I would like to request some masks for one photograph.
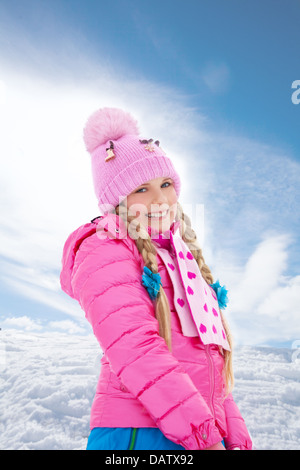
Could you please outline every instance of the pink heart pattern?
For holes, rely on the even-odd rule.
[[[214,299],[217,300],[217,298],[214,291],[212,290],[211,289],[211,294]]]
[[[189,279],[193,279],[196,278],[196,274],[192,272],[188,272],[187,274],[188,274]]]
[[[218,313],[215,308],[212,308],[212,311],[213,315],[217,317],[218,315]]]
[[[189,286],[188,286],[187,290],[188,294],[193,295],[194,293],[193,289]]]
[[[181,326],[183,335],[192,337],[199,336],[203,344],[216,344],[221,346],[225,349],[230,349],[219,313],[219,307],[214,290],[206,283],[200,272],[197,262],[180,236],[175,236],[170,230],[170,249],[157,248],[158,254],[162,259],[170,277],[174,290],[174,304]]]

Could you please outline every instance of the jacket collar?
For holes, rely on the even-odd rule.
[[[180,221],[174,221],[170,227],[170,229],[164,232],[157,232],[151,229],[151,227],[148,227],[148,232],[150,236],[152,241],[160,247],[165,248],[169,250],[171,246],[171,232],[173,236],[177,233],[180,226]]]

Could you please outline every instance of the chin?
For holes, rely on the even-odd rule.
[[[164,220],[158,221],[160,220],[156,220],[154,221],[150,221],[148,222],[148,226],[152,229],[159,232],[164,232],[170,229],[170,227],[172,223],[170,220]]]

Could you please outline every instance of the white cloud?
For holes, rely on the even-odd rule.
[[[247,310],[251,311],[273,290],[277,288],[280,282],[287,265],[286,237],[281,236],[264,239],[256,248],[254,252],[248,260],[242,274],[236,289],[233,308],[240,310],[246,306]]]
[[[280,336],[280,328],[288,338],[296,328],[295,310],[299,281],[297,276],[289,278],[286,273],[290,258],[289,233],[297,233],[298,223],[295,216],[298,212],[300,177],[299,164],[291,160],[286,152],[214,126],[208,118],[189,106],[178,91],[143,79],[138,80],[101,56],[94,60],[87,57],[81,47],[71,40],[64,51],[72,52],[68,58],[58,51],[55,56],[46,54],[25,38],[25,43],[36,64],[42,63],[43,73],[4,59],[0,80],[0,123],[2,134],[0,142],[1,168],[0,254],[3,258],[0,273],[3,282],[23,296],[61,311],[77,319],[83,316],[80,308],[59,290],[58,278],[63,244],[70,232],[98,214],[97,204],[92,187],[89,158],[82,141],[82,131],[86,118],[100,106],[118,106],[132,112],[139,121],[142,135],[159,139],[164,149],[170,154],[183,183],[181,202],[186,206],[204,203],[204,234],[202,219],[196,226],[200,241],[204,240],[204,256],[232,287],[231,315],[240,335],[247,344],[246,329],[253,335],[259,324],[259,342]],[[230,72],[227,66],[205,69],[207,84],[217,90],[221,83],[225,92],[230,84]],[[283,327],[284,302],[287,306],[288,320]],[[273,318],[279,319],[279,328],[271,327]],[[48,79],[45,74],[46,70],[50,71]]]
[[[3,137],[0,142],[0,151],[2,168],[0,179],[2,190],[0,198],[0,255],[2,259],[0,274],[3,283],[20,295],[76,317],[82,316],[82,311],[59,290],[59,274],[63,245],[69,233],[80,225],[89,221],[98,214],[97,202],[93,191],[89,157],[83,145],[82,130],[86,119],[96,108],[107,105],[124,107],[136,115],[140,122],[141,131],[150,136],[159,135],[169,148],[178,150],[190,132],[187,113],[184,133],[180,143],[178,116],[184,108],[170,99],[167,90],[160,90],[149,83],[152,99],[143,103],[144,84],[118,81],[112,77],[106,86],[107,75],[98,77],[98,82],[93,87],[78,81],[77,85],[57,84],[30,74],[19,74],[2,71],[1,79],[5,85],[5,99],[0,111],[0,123]],[[153,120],[159,102],[164,108],[159,119]],[[179,155],[178,170],[182,176],[185,168]]]
[[[227,64],[211,61],[204,66],[202,73],[202,78],[204,82],[209,89],[212,93],[221,94],[225,93],[229,90],[231,78],[230,70]]]
[[[79,325],[74,322],[70,320],[66,320],[64,321],[55,321],[49,322],[48,327],[53,330],[61,330],[66,333],[69,334],[77,334],[86,333],[85,329],[80,327]]]
[[[88,328],[82,327],[74,321],[70,320],[64,320],[50,321],[46,323],[45,320],[41,321],[40,319],[34,319],[29,316],[23,315],[18,317],[14,316],[2,317],[0,319],[1,328],[6,330],[9,329],[15,329],[24,331],[29,332],[44,332],[45,330],[52,331],[61,331],[67,334],[82,334],[86,335],[88,331]]]
[[[300,307],[300,275],[290,278],[288,278],[283,280],[283,285],[279,286],[268,294],[258,307],[258,315],[269,315],[284,322],[286,321],[289,327],[295,327],[299,321]]]
[[[56,271],[49,270],[47,266],[47,260],[42,257],[39,266],[35,261],[31,262],[29,253],[27,261],[28,264],[21,264],[19,265],[3,260],[1,264],[0,277],[2,283],[9,290],[15,292],[22,297],[41,304],[41,312],[43,312],[43,304],[55,311],[63,313],[72,317],[80,323],[84,320],[84,314],[78,303],[73,301],[66,294],[61,291],[59,280],[59,264],[55,265]],[[5,303],[4,297],[1,302]],[[35,264],[33,268],[31,264]],[[42,318],[44,313],[41,313]]]
[[[224,137],[221,133],[206,129],[202,116],[198,117],[196,111],[185,107],[184,102],[172,100],[171,91],[148,84],[152,99],[143,101],[145,83],[124,82],[122,87],[114,78],[102,92],[91,86],[88,90],[83,82],[68,86],[46,82],[35,76],[19,77],[9,75],[3,76],[6,92],[5,103],[0,112],[0,124],[4,132],[0,147],[3,169],[0,177],[3,185],[1,220],[0,252],[7,261],[2,263],[1,276],[8,286],[27,298],[47,305],[77,319],[82,318],[82,311],[60,291],[58,275],[63,244],[70,231],[94,217],[98,212],[92,187],[89,160],[81,138],[83,125],[88,115],[101,105],[111,105],[124,107],[134,113],[140,122],[142,132],[151,137],[159,137],[164,146],[175,159],[175,165],[182,178],[183,184],[182,203],[187,206],[205,202],[205,256],[220,266],[219,273],[226,265],[226,257],[231,257],[231,265],[235,265],[234,280],[240,280],[238,289],[234,283],[231,314],[241,336],[247,327],[247,316],[251,314],[251,326],[255,317],[266,326],[271,317],[278,317],[276,307],[271,314],[271,304],[278,308],[278,302],[267,297],[271,291],[275,300],[278,292],[286,287],[284,274],[288,259],[288,237],[282,236],[267,237],[250,257],[249,247],[243,254],[240,248],[250,239],[255,247],[264,220],[270,220],[276,212],[275,196],[282,209],[281,216],[289,218],[295,204],[288,190],[279,194],[278,187],[296,185],[300,168],[288,159],[276,157],[268,175],[268,156],[270,150],[257,143],[233,135]],[[261,341],[278,335],[276,330],[265,328],[259,336]],[[290,317],[285,333],[289,337],[295,318]],[[221,239],[215,228],[219,219],[222,230]],[[285,183],[281,181],[279,174],[284,169]],[[242,259],[249,259],[244,268],[240,268]],[[204,239],[202,231],[198,239]]]
[[[18,317],[12,317],[4,319],[1,322],[1,327],[12,328],[20,329],[24,331],[41,331],[42,327],[40,323],[35,321],[29,317],[27,316],[22,316]]]
[[[231,266],[227,268],[226,273],[228,282],[230,300],[228,312],[228,320],[232,323],[236,336],[237,343],[248,344],[268,344],[268,342],[291,343],[296,338],[300,338],[299,314],[300,296],[300,276],[287,276],[289,245],[291,241],[289,236],[274,236],[265,239],[256,247],[244,266]]]

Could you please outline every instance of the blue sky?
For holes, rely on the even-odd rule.
[[[81,310],[59,290],[58,277],[62,244],[69,232],[97,215],[97,208],[91,185],[88,160],[81,139],[83,125],[90,113],[103,105],[124,107],[138,118],[143,132],[161,140],[183,177],[182,200],[193,219],[195,204],[204,205],[204,233],[202,220],[194,220],[204,246],[205,256],[215,275],[230,288],[232,302],[228,313],[237,343],[291,345],[299,339],[300,261],[299,221],[300,143],[299,139],[300,105],[292,103],[292,82],[299,80],[300,6],[298,1],[221,1],[165,0],[161,1],[25,0],[0,0],[0,116],[3,135],[1,142],[1,269],[1,295],[0,322],[3,327],[17,327],[37,331],[61,329],[71,333],[88,332]]]

